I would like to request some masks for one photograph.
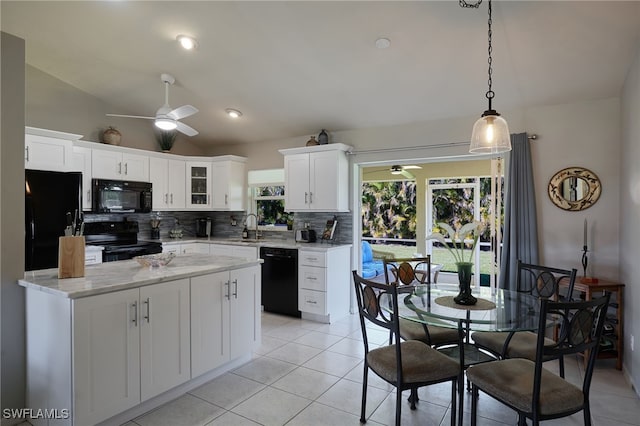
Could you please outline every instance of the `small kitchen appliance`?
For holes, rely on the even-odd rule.
[[[304,228],[305,229],[300,229],[296,230],[295,235],[295,241],[298,242],[310,243],[316,241],[316,234],[315,230]]]
[[[147,182],[122,181],[99,179],[92,179],[92,213],[149,213],[152,209],[152,184]]]
[[[200,218],[196,219],[196,237],[211,237],[212,221],[210,217],[205,218]]]

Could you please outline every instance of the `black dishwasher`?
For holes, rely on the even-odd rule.
[[[262,267],[262,303],[264,311],[282,314],[291,316],[300,317],[301,313],[298,309],[298,253],[297,249],[278,248],[270,247],[260,247],[260,258],[264,260]]]

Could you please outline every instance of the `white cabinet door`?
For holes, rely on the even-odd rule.
[[[123,179],[127,180],[145,182],[149,182],[149,156],[129,153],[123,153],[122,159],[123,167]]]
[[[185,162],[180,160],[152,157],[149,160],[149,174],[150,180],[153,185],[153,199],[152,201],[154,210],[177,210],[184,209],[185,205]]]
[[[260,328],[259,321],[256,321],[256,312],[259,312],[259,306],[261,302],[260,276],[260,267],[253,267],[230,271],[230,330],[230,359],[236,358],[251,351],[255,344],[259,343],[260,337]]]
[[[100,149],[92,149],[92,170],[94,178],[107,179],[122,179],[122,155],[120,152]]]
[[[99,149],[92,149],[92,163],[93,175],[95,178],[137,181],[149,182],[149,157],[147,156],[129,153],[124,153],[115,150]]]
[[[216,161],[212,163],[212,208],[218,210],[245,210],[245,176],[246,172],[244,163],[233,161]]]
[[[149,177],[152,184],[152,202],[153,210],[168,210],[169,208],[168,202],[169,198],[168,192],[168,160],[163,158],[151,157],[149,159]]]
[[[140,288],[139,320],[140,324],[140,361],[141,400],[144,401],[189,380],[191,375],[190,368],[190,300],[189,279],[183,279]]]
[[[309,154],[286,155],[284,160],[285,168],[285,210],[308,210],[309,194]]]
[[[185,167],[185,161],[180,160],[168,159],[168,180],[167,184],[168,196],[168,207],[172,210],[184,209],[186,200],[185,188],[186,184]]]
[[[229,272],[220,272],[191,278],[191,359],[192,377],[196,377],[229,361],[229,342],[230,338],[229,317]]]
[[[224,210],[228,209],[229,201],[228,186],[229,188],[229,180],[230,162],[224,161],[226,162],[213,162],[211,171],[212,175],[212,208],[220,210]]]
[[[73,300],[73,372],[74,424],[81,425],[95,424],[140,403],[140,330],[138,316],[138,289],[117,292]]]
[[[29,134],[25,134],[25,168],[29,169],[57,171],[70,171],[72,166],[72,142],[69,140],[65,140],[49,137]]]
[[[186,164],[186,208],[196,210],[202,210],[200,209],[210,210],[212,202],[211,197],[211,162],[200,162],[188,161]]]
[[[91,210],[92,204],[92,187],[91,183],[92,175],[92,149],[84,147],[73,146],[72,152],[73,150],[72,170],[82,172],[82,177],[83,195],[82,199],[83,206],[83,210]]]
[[[328,151],[310,154],[309,159],[309,208],[316,211],[334,211],[343,208],[339,204],[340,193],[348,190],[348,181],[340,182],[340,171],[339,167],[341,158],[345,155],[339,151]],[[345,204],[344,208],[348,207]]]

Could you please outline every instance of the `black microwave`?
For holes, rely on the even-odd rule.
[[[152,211],[152,184],[147,182],[122,181],[98,179],[92,179],[92,213],[147,213]]]

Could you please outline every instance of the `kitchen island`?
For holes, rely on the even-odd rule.
[[[250,360],[252,351],[260,342],[261,260],[199,254],[176,256],[168,266],[155,269],[144,268],[132,260],[105,263],[86,267],[83,278],[57,279],[57,269],[26,272],[19,284],[26,288],[27,336],[27,408],[48,409],[62,416],[50,424],[47,419],[29,419],[33,425],[47,424],[70,425],[121,424]]]

